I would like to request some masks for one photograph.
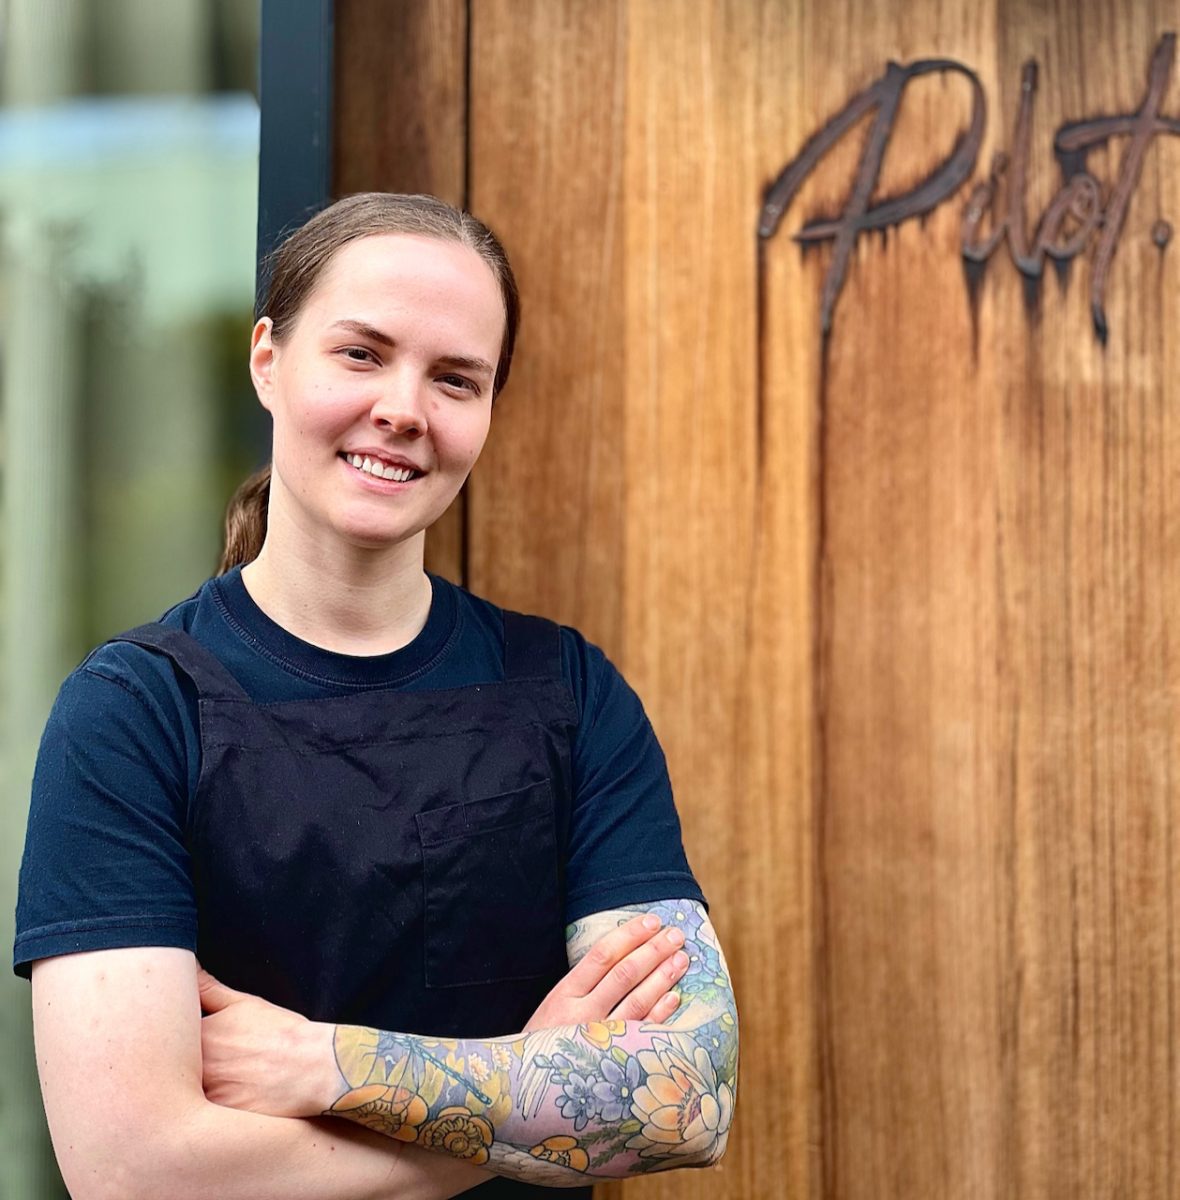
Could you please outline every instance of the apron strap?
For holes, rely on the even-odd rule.
[[[544,618],[526,615],[506,610],[504,614],[505,654],[505,680],[512,680],[543,678],[562,680],[560,630],[556,623]]]
[[[127,642],[163,653],[193,681],[201,700],[249,700],[249,696],[219,660],[187,632],[150,622],[112,638],[112,642]]]

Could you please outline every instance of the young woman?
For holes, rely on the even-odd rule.
[[[728,1134],[736,1072],[736,1014],[724,962],[685,858],[662,756],[637,699],[602,654],[571,630],[499,609],[423,571],[423,533],[453,500],[479,454],[511,363],[520,305],[502,248],[483,225],[431,198],[370,194],[339,201],[295,233],[280,249],[250,351],[251,378],[274,427],[272,465],[234,498],[221,573],[161,619],[101,646],[64,684],[42,740],[21,880],[15,962],[32,980],[39,1070],[55,1148],[74,1197],[309,1197],[450,1196],[496,1173],[484,1196],[522,1196],[644,1170],[716,1161]],[[199,1021],[197,958],[212,974],[202,992],[209,1018]]]

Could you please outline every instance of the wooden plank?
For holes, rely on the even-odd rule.
[[[453,204],[462,204],[465,196],[467,0],[337,0],[335,18],[336,65],[333,158],[334,195],[370,190],[432,193]]]
[[[993,783],[990,726],[995,714],[988,599],[992,592],[993,363],[983,343],[973,363],[972,329],[958,254],[958,202],[858,245],[835,313],[821,381],[821,530],[817,554],[819,641],[816,663],[816,771],[817,1051],[820,1062],[822,1171],[817,1193],[825,1197],[996,1197],[996,1086],[994,885],[990,861]],[[910,7],[847,3],[835,14],[816,15],[806,29],[808,81],[817,99],[814,128],[885,71],[886,62],[945,56],[970,64],[991,90],[991,12],[956,1]],[[970,88],[963,77],[930,77],[907,86],[882,169],[879,197],[910,188],[947,155],[970,121]],[[835,207],[845,204],[854,174],[845,167]],[[816,337],[819,289],[812,289],[812,328]]]
[[[1068,291],[1044,287],[1040,318],[1032,326],[1010,305],[997,336],[1016,350],[1002,412],[998,563],[1001,576],[998,675],[1006,721],[1000,730],[1002,843],[1008,846],[1003,999],[1005,1143],[1009,1194],[1053,1197],[1127,1195],[1164,1198],[1177,1194],[1174,1027],[1178,979],[1172,885],[1178,863],[1171,827],[1176,809],[1177,663],[1168,653],[1178,580],[1167,506],[1178,469],[1173,325],[1178,274],[1174,253],[1161,255],[1148,236],[1155,219],[1177,213],[1180,150],[1173,139],[1156,139],[1129,210],[1106,291],[1110,338],[1102,349],[1090,331],[1089,295],[1094,255],[1075,263]],[[1044,59],[1037,100],[1045,136],[1062,118],[1134,111],[1144,96],[1149,58],[1163,30],[1177,27],[1178,6],[1090,2],[1070,15],[1008,3],[1001,6],[1001,52],[1010,78],[1030,43]],[[1036,212],[1057,183],[1044,150],[1034,160],[1029,209]],[[1121,140],[1089,163],[1109,193],[1127,145]],[[1180,107],[1180,89],[1173,79],[1167,109]]]
[[[468,577],[474,590],[510,607],[541,612],[577,627],[617,656],[623,650],[620,566],[623,560],[625,383],[621,198],[624,28],[620,3],[486,0],[472,11],[471,205],[499,232],[514,265],[523,297],[524,322],[512,376],[493,422],[491,439],[470,483],[471,546]]]
[[[795,337],[797,257],[770,284],[783,299],[779,324],[759,346],[757,217],[763,188],[789,142],[801,138],[800,5],[668,2],[629,5],[626,204],[627,322],[626,668],[647,701],[667,752],[690,853],[710,900],[738,993],[743,1045],[739,1112],[725,1162],[716,1171],[660,1177],[600,1190],[607,1196],[687,1197],[804,1195],[808,1185],[813,1101],[809,828],[812,451],[815,350]],[[793,375],[779,369],[784,354],[792,357]],[[759,376],[768,373],[768,392],[759,398]]]
[[[828,384],[824,452],[821,858],[828,943],[823,1027],[825,1196],[1174,1196],[1175,1066],[1168,1049],[1176,986],[1169,879],[1177,867],[1169,830],[1177,678],[1166,656],[1165,603],[1177,590],[1162,514],[1176,438],[1167,403],[1162,301],[1176,269],[1146,247],[1146,233],[1171,190],[1128,218],[1140,249],[1125,249],[1110,288],[1111,343],[1103,352],[1089,330],[1087,265],[1077,262],[1069,289],[1046,280],[1037,313],[1026,312],[1017,275],[1002,254],[987,268],[974,367],[953,254],[957,215],[947,210],[858,257],[841,305],[858,317],[857,337],[836,329]],[[1004,119],[991,142],[1010,146],[1022,61],[1034,54],[1042,61],[1028,206],[1037,215],[1052,194],[1050,131],[1065,119],[1136,106],[1161,11],[1098,3],[1065,13],[1051,6],[1009,4],[993,15],[931,3],[877,47],[909,56],[935,52],[978,63]],[[867,5],[854,16],[879,32],[880,9]],[[917,107],[917,129],[938,127],[938,113]],[[1118,153],[1092,160],[1109,180]]]
[[[467,49],[467,0],[337,0],[335,16],[335,93],[333,157],[333,193],[336,197],[369,190],[432,194],[461,207],[466,201]],[[465,492],[427,535],[426,568],[459,583],[464,580]]]
[[[668,754],[690,854],[714,907],[742,999],[743,1036],[757,1049],[743,1058],[743,1096],[764,1097],[783,1113],[777,1137],[736,1136],[721,1171],[631,1183],[627,1192],[672,1196],[765,1195],[806,1187],[810,1117],[810,943],[807,773],[810,738],[809,392],[781,381],[760,431],[755,383],[758,371],[755,223],[762,187],[799,125],[797,42],[786,36],[799,10],[779,4],[546,3],[477,6],[473,26],[473,199],[505,237],[521,278],[527,316],[520,362],[473,493],[472,582],[479,592],[574,623],[606,647],[644,698]],[[767,870],[767,836],[789,870]],[[775,469],[757,475],[759,436]],[[775,84],[768,99],[754,85],[768,76]]]

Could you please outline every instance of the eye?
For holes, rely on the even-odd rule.
[[[457,374],[447,374],[438,377],[439,382],[449,387],[467,391],[476,396],[482,394],[479,385],[472,380]]]
[[[372,362],[378,362],[377,358],[369,349],[359,346],[345,346],[337,352],[351,362],[359,363]]]

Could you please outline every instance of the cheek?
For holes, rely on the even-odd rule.
[[[335,437],[356,418],[346,394],[329,386],[316,389],[296,392],[285,398],[286,402],[277,408],[274,415],[276,438],[282,434],[288,444],[304,442],[308,452],[313,451],[313,443],[327,437]]]
[[[490,421],[486,419],[477,424],[472,431],[466,447],[467,455],[467,465],[469,469],[474,465],[483,450],[490,428]]]
[[[443,405],[438,405],[431,417],[431,427],[437,444],[455,464],[470,468],[479,457],[488,435],[490,423],[490,412],[486,410],[465,411],[459,414]]]

